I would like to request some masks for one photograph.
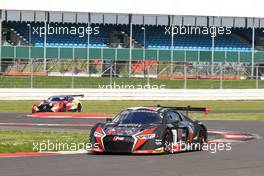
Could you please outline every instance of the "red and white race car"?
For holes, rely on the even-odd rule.
[[[82,104],[78,99],[77,101],[76,97],[84,97],[84,95],[82,94],[80,95],[62,95],[52,96],[45,100],[35,103],[32,108],[32,113],[43,112],[81,112],[82,110]]]

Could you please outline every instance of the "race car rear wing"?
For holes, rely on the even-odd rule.
[[[209,110],[208,108],[196,107],[191,107],[190,105],[185,107],[175,107],[163,106],[157,105],[157,107],[167,108],[179,111],[186,111],[187,116],[189,112],[191,111],[202,112],[206,112],[204,113],[208,114]]]
[[[82,97],[83,99],[84,95],[85,94],[77,94],[75,95],[68,95],[71,97]]]

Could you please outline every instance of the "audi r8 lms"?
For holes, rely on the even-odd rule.
[[[155,107],[143,107],[129,108],[121,112],[112,120],[108,119],[106,123],[98,123],[90,130],[90,142],[92,147],[89,152],[98,153],[132,153],[136,154],[169,153],[184,151],[191,149],[185,147],[184,149],[179,145],[188,144],[195,144],[191,150],[200,150],[202,146],[207,140],[207,128],[200,121],[194,121],[187,117],[189,111],[207,111],[207,108],[176,107],[164,107],[159,106]],[[186,110],[186,114],[182,112]]]
[[[73,112],[81,112],[82,108],[82,104],[80,101],[75,98],[78,97],[82,97],[85,95],[59,95],[55,96],[52,96],[45,100],[35,103],[32,108],[32,113],[41,112],[68,112],[66,111]]]

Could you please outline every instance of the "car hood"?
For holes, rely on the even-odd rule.
[[[34,104],[37,106],[46,105],[53,105],[61,102],[57,101],[55,101],[49,102],[45,100],[44,101],[40,101]]]
[[[115,135],[126,136],[130,136],[138,133],[145,130],[153,128],[159,126],[156,124],[118,124],[108,123],[110,124],[105,124],[104,128],[103,128],[107,136],[108,135]]]

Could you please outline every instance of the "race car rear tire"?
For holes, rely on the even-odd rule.
[[[198,143],[199,144],[198,147],[197,146],[196,150],[201,151],[203,146],[206,141],[207,143],[207,135],[205,130],[201,130],[200,132],[199,130]]]
[[[77,112],[81,112],[82,108],[82,106],[79,102],[77,109]]]
[[[172,137],[172,135],[170,131],[168,130],[167,129],[163,138],[163,144],[164,152],[165,154],[169,154],[171,151]]]

